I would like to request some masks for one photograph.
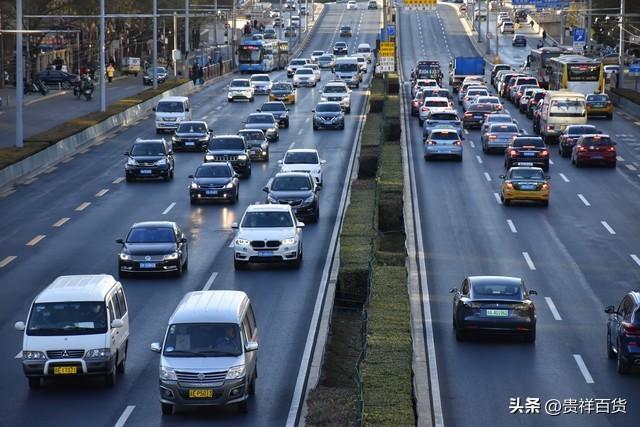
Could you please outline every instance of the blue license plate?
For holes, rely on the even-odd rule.
[[[191,141],[185,142],[185,145],[188,146],[194,146],[195,144],[195,142]]]
[[[474,118],[477,119],[482,119],[483,117],[483,115],[474,115]]]
[[[523,155],[527,157],[532,157],[536,154],[533,152],[524,152]]]
[[[216,190],[206,190],[206,195],[210,195],[213,196],[218,195],[218,191]]]
[[[156,263],[147,262],[144,262],[140,263],[140,268],[145,269],[152,269],[156,268]]]
[[[535,189],[535,185],[531,185],[525,184],[526,185],[522,185],[521,188],[523,190],[533,190]]]
[[[260,253],[259,251],[259,256],[265,257],[269,257],[273,256],[273,252],[271,251],[261,251]]]
[[[140,170],[140,174],[150,174],[153,172],[150,170],[146,170],[146,169],[144,170]]]
[[[592,156],[592,159],[597,160],[602,160],[603,158],[603,156]]]

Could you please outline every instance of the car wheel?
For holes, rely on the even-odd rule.
[[[40,388],[42,384],[42,380],[41,377],[28,377],[28,382],[30,390],[31,389],[38,389]]]
[[[464,341],[467,339],[467,335],[466,332],[462,331],[460,328],[456,327],[455,330],[455,336],[457,341]]]
[[[290,125],[290,124],[288,119],[285,123],[285,128],[286,128],[288,129]]]
[[[133,177],[127,175],[126,178],[126,182],[129,183],[130,183],[134,181]]]
[[[235,201],[237,202],[239,199],[239,189],[237,189],[235,195]]]
[[[348,108],[347,106],[346,113],[346,114],[350,114],[351,110],[351,109],[350,105]]]
[[[483,143],[482,148],[482,150],[484,154],[487,154],[488,151],[486,146]]]
[[[616,368],[618,373],[623,375],[629,373],[630,369],[628,362],[626,362],[621,354],[621,349],[619,345],[618,344],[617,353],[617,363]]]
[[[177,277],[181,277],[183,273],[183,264],[180,262],[178,262],[178,266],[176,271],[175,274]]]
[[[503,205],[505,206],[509,206],[511,204],[511,200],[509,199],[503,198]]]
[[[251,102],[254,102],[254,97],[252,97],[248,100]]]
[[[183,267],[183,271],[187,271],[188,269],[188,263],[189,259],[187,255],[187,259],[186,257]]]
[[[543,201],[542,202],[542,206],[546,208],[547,207],[549,206],[549,200],[545,200]]]
[[[236,260],[234,258],[234,270],[239,271],[245,270],[247,265],[247,262]]]
[[[536,339],[536,330],[535,328],[529,332],[525,334],[524,339],[524,341],[530,343],[534,343]]]
[[[318,128],[314,123],[313,127],[313,131],[317,131],[318,129]]]
[[[228,98],[228,102],[231,103],[233,102],[233,99],[232,98]],[[171,406],[170,404],[169,406]]]
[[[339,128],[340,130],[344,130],[345,129],[345,125],[343,122],[342,124]]]
[[[195,205],[199,202],[198,201],[196,198],[190,197],[190,203],[191,205]]]
[[[608,332],[607,335],[607,354],[609,359],[614,359],[616,358],[616,354],[613,350],[613,348],[610,339],[610,332]]]
[[[128,350],[128,340],[125,344],[124,349],[124,355],[121,362],[117,365],[117,373],[120,374],[124,374],[126,369],[126,361]]]
[[[613,114],[608,114],[606,117],[607,120],[612,120],[613,116]]]
[[[245,179],[246,178],[250,177],[252,173],[251,168],[250,166],[245,172],[244,175]]]
[[[173,180],[174,178],[174,171],[172,168],[169,173],[170,175],[170,179]]]
[[[270,156],[269,154],[269,150],[267,150],[267,153],[265,157],[264,156],[264,161],[269,161]]]
[[[164,415],[173,415],[174,411],[174,405],[166,403],[161,403],[161,408],[163,416]]]
[[[419,119],[419,125],[422,126],[423,126],[424,122],[420,117]]]
[[[112,387],[116,384],[117,380],[117,370],[116,361],[114,357],[114,361],[110,372],[105,375],[105,383],[108,387]]]

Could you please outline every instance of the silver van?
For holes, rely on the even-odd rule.
[[[163,414],[170,415],[183,406],[216,406],[236,404],[240,412],[248,412],[248,398],[254,394],[257,375],[258,328],[249,297],[242,291],[195,291],[185,295],[170,318],[163,343],[151,343],[151,350],[161,354],[159,373],[161,410]]]

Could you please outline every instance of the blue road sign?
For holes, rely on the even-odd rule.
[[[396,35],[396,29],[395,25],[388,25],[387,28],[387,35],[390,39],[390,37],[395,37]]]
[[[629,65],[628,72],[629,70],[629,75],[633,77],[637,77],[640,76],[640,62],[636,63],[634,63]]]
[[[573,40],[574,44],[585,43],[586,43],[586,29],[584,28],[574,28],[573,31]]]

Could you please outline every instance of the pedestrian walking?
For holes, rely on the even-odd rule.
[[[107,66],[106,72],[109,84],[110,83],[112,83],[115,72],[115,68],[114,68],[112,63],[108,63],[110,64]]]
[[[546,31],[544,30],[543,29],[542,36],[543,41],[546,41]]]

